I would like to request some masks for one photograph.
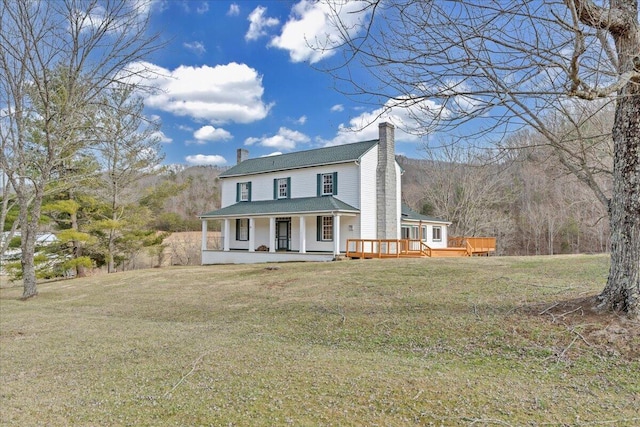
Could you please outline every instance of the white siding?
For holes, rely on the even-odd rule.
[[[271,248],[275,243],[269,241],[269,218],[255,218],[255,244],[257,248],[263,245]]]
[[[290,178],[290,195],[291,199],[317,196],[317,174],[338,172],[338,192],[335,197],[361,211],[357,216],[340,216],[340,251],[346,251],[346,239],[375,239],[377,232],[376,220],[377,211],[376,171],[378,160],[378,146],[376,145],[361,157],[359,164],[349,163],[330,165],[228,178],[222,179],[222,188],[221,207],[225,207],[236,203],[236,192],[237,184],[243,182],[251,182],[251,201],[274,200],[274,179],[283,178]],[[333,242],[317,241],[316,216],[307,216],[305,231],[306,248],[307,252],[322,251],[333,251],[334,247]],[[269,241],[269,218],[255,218],[254,241],[256,247],[264,245],[270,248],[277,243]],[[291,221],[290,250],[297,252],[300,248],[300,217],[293,215]],[[397,183],[398,237],[400,239],[401,199],[401,170],[396,162]],[[235,221],[231,221],[231,248],[243,249],[248,247],[248,242],[235,242]],[[443,234],[443,240],[447,239]]]
[[[396,171],[396,189],[397,211],[397,235],[396,239],[401,239],[401,221],[402,217],[401,212],[402,196],[401,192],[402,174],[401,168],[397,162],[394,162]]]
[[[236,203],[236,184],[242,182],[251,182],[251,201],[273,200],[273,184],[275,178],[291,178],[291,198],[317,197],[317,174],[338,172],[338,193],[335,197],[356,208],[360,207],[360,200],[358,188],[359,184],[358,168],[355,163],[344,163],[346,164],[331,165],[252,175],[241,177],[224,178],[222,184],[222,190],[221,207],[225,207]]]
[[[377,238],[377,205],[376,182],[376,174],[378,151],[378,146],[376,145],[361,158],[359,173],[359,177],[360,181],[359,185],[361,190],[359,207],[361,211],[359,225],[359,237],[352,238],[373,239]]]
[[[237,179],[236,177],[231,179],[223,179],[221,187],[221,207],[223,208],[236,203],[236,184],[239,182],[246,182],[246,180]]]
[[[427,244],[432,248],[446,248],[448,239],[447,234],[447,224],[428,224],[427,237]],[[441,227],[441,235],[442,239],[439,241],[433,241],[433,226],[437,227]]]

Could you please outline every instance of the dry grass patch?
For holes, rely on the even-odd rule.
[[[592,312],[590,301],[606,281],[608,261],[605,256],[569,256],[565,257],[349,261],[330,263],[165,268],[130,272],[44,284],[37,298],[22,303],[19,288],[0,289],[1,425],[476,425],[603,425],[630,426],[639,424],[640,386],[640,325],[626,319]]]

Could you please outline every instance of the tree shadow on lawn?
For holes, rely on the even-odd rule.
[[[608,356],[619,357],[628,361],[640,360],[640,321],[628,318],[624,314],[611,312],[603,312],[596,309],[597,303],[597,295],[561,300],[551,304],[547,303],[541,303],[522,306],[517,311],[526,315],[542,318],[553,324],[563,325],[574,334],[574,341],[578,341],[581,345],[590,347],[602,356]]]

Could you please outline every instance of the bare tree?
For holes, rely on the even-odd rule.
[[[34,247],[43,198],[51,182],[56,179],[59,191],[63,179],[72,179],[71,175],[62,177],[56,172],[72,157],[91,146],[93,140],[74,137],[78,132],[86,134],[87,117],[100,100],[100,95],[115,82],[130,80],[128,64],[142,59],[159,47],[158,37],[147,33],[150,1],[129,2],[106,0],[69,0],[37,2],[26,0],[2,0],[0,11],[0,122],[2,149],[0,165],[14,190],[19,207],[19,223],[22,240],[23,297],[28,298],[37,294],[34,264]]]
[[[159,123],[147,120],[143,115],[144,106],[141,98],[134,93],[135,87],[128,84],[115,84],[105,92],[104,107],[98,112],[95,123],[95,128],[98,139],[98,161],[101,165],[102,173],[95,183],[96,195],[104,204],[106,208],[102,213],[104,217],[102,221],[97,221],[94,228],[100,228],[106,236],[105,246],[108,270],[109,274],[115,271],[114,256],[116,252],[116,242],[133,218],[139,215],[140,207],[130,208],[139,198],[135,184],[145,177],[158,174],[160,164],[165,157],[161,153],[158,135]]]
[[[332,19],[342,35],[338,48],[346,55],[330,70],[346,92],[356,95],[379,96],[387,109],[406,108],[418,125],[413,131],[424,133],[434,130],[457,130],[465,136],[486,143],[526,126],[545,136],[546,143],[554,148],[556,157],[593,191],[609,209],[611,229],[611,265],[607,285],[599,296],[600,307],[627,312],[631,316],[640,317],[640,155],[640,29],[637,0],[554,0],[505,2],[497,0],[439,2],[412,0],[378,1],[362,1],[360,13],[369,17],[360,33],[340,17],[344,2],[328,1]],[[613,190],[609,197],[589,168],[584,167],[572,152],[576,134],[557,133],[544,120],[551,115],[564,114],[576,98],[588,101],[600,100],[598,106],[615,101],[615,116],[612,128],[614,160],[613,165]],[[354,63],[367,68],[374,78],[372,84],[352,79]],[[471,120],[483,118],[479,125],[471,127]]]
[[[430,207],[432,215],[449,220],[453,222],[450,232],[451,236],[481,236],[489,234],[493,235],[496,229],[505,228],[508,219],[499,208],[509,203],[510,195],[505,190],[505,168],[495,164],[487,164],[485,152],[478,150],[468,150],[456,145],[445,145],[436,150],[427,150],[427,159],[423,163],[422,194],[419,199],[422,204]]]

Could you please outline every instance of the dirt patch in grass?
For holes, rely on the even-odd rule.
[[[548,323],[562,325],[574,334],[575,342],[580,341],[580,345],[592,347],[603,357],[610,356],[620,357],[630,361],[640,359],[640,322],[629,318],[620,313],[606,312],[597,309],[597,295],[591,295],[559,300],[551,304],[533,304],[521,308],[521,312],[530,316],[547,319]],[[568,351],[564,355],[572,354]]]

